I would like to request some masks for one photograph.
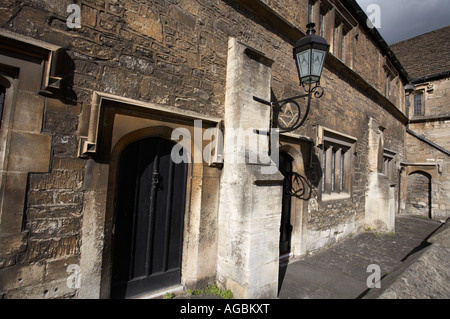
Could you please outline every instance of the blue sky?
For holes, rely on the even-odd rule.
[[[378,30],[388,44],[396,43],[445,26],[450,25],[450,0],[356,0],[360,7],[365,11],[367,15],[371,15],[375,11],[367,12],[369,4],[375,4],[379,6],[380,10],[380,27]],[[443,41],[450,41],[450,39],[443,39]]]

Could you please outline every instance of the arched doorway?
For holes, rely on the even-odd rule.
[[[115,209],[114,238],[111,292],[111,298],[128,298],[180,283],[181,279],[181,266],[187,173],[188,169],[187,160],[176,165],[171,158],[171,153],[174,143],[158,137],[151,137],[140,140],[129,145],[122,152],[118,165],[118,180]]]
[[[1,127],[3,112],[4,103],[5,99],[6,90],[4,86],[0,84],[0,127]]]
[[[407,176],[407,191],[406,210],[409,215],[418,215],[425,216],[432,219],[431,212],[431,176],[424,172],[420,171],[416,171]]]
[[[288,179],[292,178],[291,174],[293,170],[293,161],[292,157],[285,152],[281,152],[279,160],[279,169],[285,178],[283,185],[282,210],[281,214],[280,237],[280,241],[279,248],[280,256],[289,256],[291,249],[291,241],[292,231],[293,227],[291,223],[291,217],[292,197],[289,192],[290,182]]]

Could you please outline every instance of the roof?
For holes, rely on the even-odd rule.
[[[438,74],[444,74],[450,72],[450,24],[449,26],[438,29],[391,45],[391,49],[399,59],[409,75],[413,79],[423,78]]]

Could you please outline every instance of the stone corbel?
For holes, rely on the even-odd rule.
[[[48,56],[45,65],[43,80],[40,93],[47,96],[55,96],[60,94],[63,88],[63,77],[59,75],[59,70],[62,58],[63,48],[56,48],[48,51]]]
[[[99,118],[101,114],[101,107],[103,98],[107,96],[98,92],[94,92],[93,95],[91,105],[90,115],[89,119],[88,132],[87,136],[81,136],[79,142],[78,157],[83,158],[93,157],[97,151],[97,144],[98,134]]]

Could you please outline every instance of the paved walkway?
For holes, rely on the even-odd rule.
[[[410,256],[419,251],[427,245],[426,238],[442,225],[438,222],[423,218],[411,216],[396,216],[396,230],[395,234],[382,235],[371,232],[365,232],[351,238],[347,238],[328,248],[323,249],[317,253],[303,257],[299,260],[291,263],[280,268],[280,285],[278,298],[283,299],[351,299],[363,297],[368,291],[366,280],[372,273],[367,272],[367,267],[372,264],[376,264],[380,266],[382,278],[403,262]]]

